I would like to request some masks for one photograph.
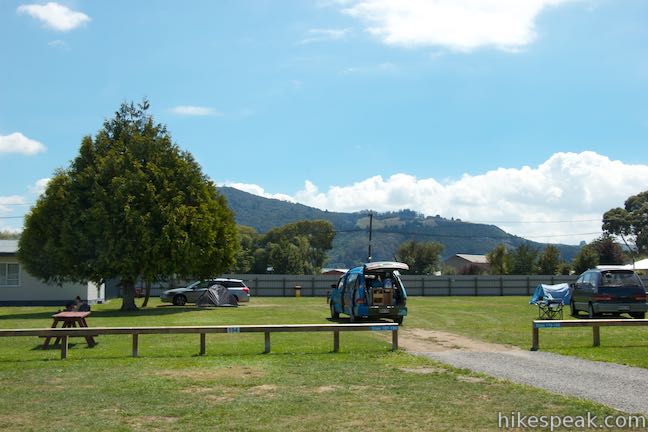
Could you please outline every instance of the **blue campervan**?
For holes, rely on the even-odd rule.
[[[352,268],[339,279],[337,284],[331,286],[332,290],[329,296],[331,319],[338,319],[341,313],[349,316],[352,323],[359,318],[388,318],[399,324],[403,324],[403,320],[407,313],[407,296],[405,287],[400,278],[400,271],[409,270],[408,264],[397,262],[372,262],[359,267]]]

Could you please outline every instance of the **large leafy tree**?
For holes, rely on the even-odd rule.
[[[593,249],[599,255],[599,265],[617,265],[625,263],[626,257],[621,247],[609,233],[604,233],[602,236],[596,239],[586,246]]]
[[[560,251],[554,245],[550,245],[545,248],[543,252],[538,259],[538,270],[539,274],[546,275],[553,275],[558,273],[559,267],[561,263]]]
[[[288,224],[271,230],[260,239],[259,246],[254,253],[254,261],[253,270],[257,272],[265,272],[267,267],[271,267],[275,273],[295,274],[318,274],[326,258],[327,251],[332,248],[332,244],[335,233],[333,226],[330,222],[323,220],[301,221]]]
[[[508,274],[509,270],[509,258],[507,250],[504,244],[500,243],[487,253],[486,258],[490,265],[490,270],[491,274],[500,275],[504,275]]]
[[[165,127],[156,123],[148,113],[149,103],[145,100],[141,105],[123,103],[112,119],[106,120],[96,135],[83,138],[78,155],[67,169],[56,171],[45,192],[27,216],[19,247],[19,257],[31,274],[50,282],[77,281],[103,281],[110,278],[120,278],[124,295],[122,310],[135,310],[134,285],[139,278],[148,281],[178,275],[182,277],[206,277],[220,273],[232,267],[238,246],[237,233],[233,215],[225,200],[203,173],[191,155],[174,144]]]
[[[409,274],[431,274],[441,268],[440,256],[444,247],[442,244],[433,241],[427,242],[417,242],[416,239],[402,243],[396,251],[395,257],[397,261],[403,262],[408,264],[410,268]]]
[[[624,208],[615,208],[608,211],[603,215],[603,230],[610,234],[619,236],[628,247],[632,249],[639,255],[644,255],[648,254],[648,190],[635,195],[631,196],[624,202]]]
[[[521,275],[535,274],[537,269],[536,262],[538,255],[538,251],[532,247],[527,243],[523,243],[517,247],[517,248],[510,252],[510,274]]]
[[[589,269],[596,267],[599,263],[599,256],[597,252],[594,248],[589,245],[587,245],[580,250],[573,260],[572,266],[575,273],[580,274],[584,272]]]
[[[249,273],[253,269],[255,261],[254,252],[261,237],[253,227],[239,225],[237,226],[240,242],[240,247],[237,253],[236,261],[231,270],[232,273]]]

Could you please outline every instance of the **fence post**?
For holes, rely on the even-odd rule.
[[[504,290],[503,283],[503,276],[500,275],[500,279],[499,277],[500,283],[500,296],[503,296],[503,288]]]
[[[64,335],[61,340],[61,359],[65,359],[67,358],[69,343],[69,337],[68,335]]]
[[[477,296],[478,296],[478,278],[476,275],[474,278],[474,295]]]
[[[392,330],[392,351],[394,351],[398,350],[398,327],[396,330]]]
[[[452,277],[448,277],[448,296],[452,296]]]
[[[254,282],[254,295],[257,296],[259,295],[258,288],[258,277],[255,277]]]
[[[264,343],[265,341],[264,353],[270,353],[270,333],[269,331],[265,331],[264,334]]]
[[[314,275],[311,279],[311,285],[312,289],[311,296],[314,297],[315,297],[315,279]]]
[[[339,330],[335,330],[334,333],[334,342],[333,351],[335,352],[339,352],[339,337],[340,333]]]
[[[593,346],[596,347],[600,346],[600,326],[597,325],[593,325]]]
[[[135,333],[133,333],[132,338],[132,357],[136,357],[138,356],[139,338],[139,334]]]
[[[539,348],[539,328],[536,327],[534,322],[532,325],[532,344],[531,351],[537,351]]]
[[[283,283],[282,288],[283,297],[286,297],[286,278],[283,278],[282,283]]]
[[[205,355],[206,351],[206,334],[204,333],[200,333],[200,354],[201,356]]]
[[[421,296],[425,296],[425,278],[423,277],[421,277]]]
[[[526,295],[529,296],[530,294],[530,276],[527,276],[526,279]]]

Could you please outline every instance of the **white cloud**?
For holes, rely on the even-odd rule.
[[[9,214],[13,212],[17,209],[22,209],[27,204],[25,199],[21,196],[14,195],[12,196],[0,196],[0,215],[4,215]]]
[[[224,182],[223,185],[241,190],[252,194],[266,198],[292,202],[293,203],[297,202],[294,198],[288,195],[284,194],[272,194],[268,193],[260,186],[252,184],[229,182]]]
[[[262,196],[278,198],[328,210],[348,212],[369,209],[380,211],[396,210],[408,208],[425,214],[459,218],[466,221],[492,223],[512,233],[539,241],[571,243],[593,239],[600,234],[602,213],[612,208],[622,206],[626,198],[648,188],[648,165],[629,164],[588,151],[580,153],[556,153],[538,167],[501,168],[477,175],[464,174],[461,178],[443,182],[430,178],[419,179],[407,174],[396,174],[386,179],[380,176],[374,176],[348,186],[334,186],[323,192],[308,180],[303,189],[293,196],[269,195],[258,185],[229,185]]]
[[[186,116],[221,116],[222,114],[210,107],[198,106],[184,105],[180,105],[182,106],[177,106],[171,109],[174,114]]]
[[[352,0],[339,2],[343,12],[366,23],[366,31],[380,38],[387,44],[405,46],[440,46],[461,51],[467,51],[484,46],[492,46],[507,50],[518,50],[532,42],[536,38],[535,21],[539,14],[548,7],[568,2],[572,0],[372,0]]]
[[[36,181],[36,182],[33,186],[29,186],[29,191],[34,194],[41,195],[45,190],[48,184],[51,179],[49,178],[44,178]]]
[[[58,40],[53,40],[49,42],[48,41],[48,46],[53,47],[51,48],[65,49],[69,49],[69,46],[65,41],[56,39]]]
[[[345,38],[349,34],[350,30],[346,28],[344,29],[313,29],[309,30],[304,38],[299,42],[302,44],[308,44],[316,42],[320,42],[334,40],[339,40]]]
[[[19,132],[15,132],[8,135],[0,135],[0,154],[5,153],[18,153],[28,155],[36,154],[45,151],[46,147],[40,142],[28,138]]]
[[[37,4],[21,5],[16,9],[19,14],[27,14],[36,19],[44,23],[48,27],[54,30],[64,32],[72,30],[85,24],[91,20],[89,16],[81,12],[72,10],[67,7],[54,2],[49,2],[44,5]]]

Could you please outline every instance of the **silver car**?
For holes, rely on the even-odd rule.
[[[250,302],[250,291],[243,281],[238,279],[214,278],[195,281],[185,287],[176,288],[162,292],[160,298],[162,302],[170,302],[177,306],[181,306],[187,303],[195,303],[202,294],[210,287],[217,284],[225,286],[231,294],[235,296],[238,302]]]

